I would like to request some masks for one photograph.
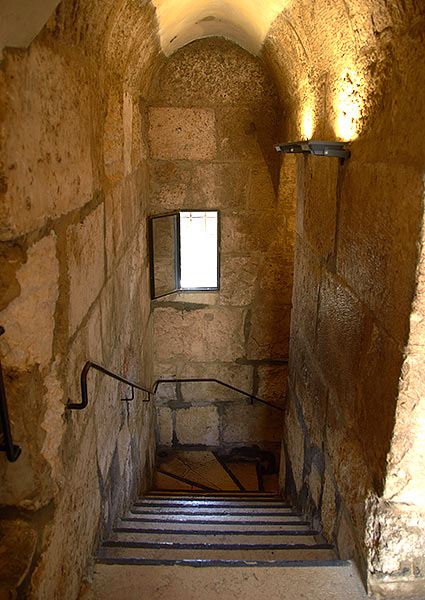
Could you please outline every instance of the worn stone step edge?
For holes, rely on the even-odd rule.
[[[237,512],[241,509],[231,511],[231,509],[212,509],[209,511],[194,510],[190,511],[184,510],[175,511],[168,508],[162,511],[154,510],[147,510],[131,509],[129,512],[136,515],[156,515],[160,514],[165,515],[171,515],[180,516],[184,515],[191,516],[245,516],[253,517],[252,516],[270,517],[277,516],[281,517],[285,515],[289,517],[302,517],[301,513],[287,511],[271,512],[260,512],[256,510],[253,512]]]
[[[333,560],[337,558],[333,550],[325,548],[316,548],[307,546],[278,549],[229,548],[225,549],[219,548],[166,548],[162,547],[156,548],[127,547],[123,546],[101,547],[98,557],[144,559],[169,560],[231,560],[254,561],[295,560]]]
[[[134,534],[153,535],[182,536],[180,535],[215,536],[220,535],[229,537],[234,536],[257,537],[279,537],[286,536],[291,537],[310,536],[316,536],[320,533],[315,530],[308,530],[304,531],[298,530],[276,530],[272,531],[254,530],[229,530],[225,531],[219,530],[205,530],[201,529],[195,530],[173,529],[164,530],[148,528],[144,529],[138,529],[127,527],[117,527],[112,530],[117,534]]]
[[[149,500],[135,501],[132,506],[137,507],[162,508],[168,507],[172,508],[177,507],[200,507],[235,508],[247,508],[254,509],[259,508],[263,509],[270,508],[277,509],[275,508],[291,509],[291,506],[281,501],[275,500],[272,501],[268,500],[261,501],[257,500],[238,500],[205,499],[197,500],[193,499],[185,500],[177,499],[179,500],[169,500],[153,501]]]
[[[223,568],[242,567],[276,567],[280,568],[291,567],[298,567],[302,568],[315,567],[349,567],[351,562],[337,559],[327,560],[284,560],[262,561],[230,560],[220,560],[198,559],[194,560],[188,559],[160,559],[138,558],[112,557],[99,557],[96,561],[97,564],[147,566],[183,566],[200,568],[209,567],[219,567]]]
[[[159,518],[155,517],[151,518],[137,517],[122,517],[118,522],[118,526],[125,526],[137,528],[137,524],[153,524],[165,526],[173,525],[186,526],[214,526],[218,525],[225,526],[235,526],[243,528],[254,528],[259,526],[266,527],[310,527],[309,521],[298,519],[291,520],[287,519],[279,521],[277,520],[223,520],[212,519],[182,518]]]

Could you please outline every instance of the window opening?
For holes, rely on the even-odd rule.
[[[215,210],[191,210],[189,211],[178,211],[164,215],[153,216],[149,218],[150,266],[151,288],[151,297],[156,298],[171,294],[177,291],[206,291],[219,289],[219,240],[220,227],[219,212]]]

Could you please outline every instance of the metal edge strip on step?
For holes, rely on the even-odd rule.
[[[277,497],[280,495],[275,492],[261,492],[254,490],[245,490],[244,492],[237,490],[214,490],[213,493],[201,490],[180,490],[163,488],[159,488],[154,490],[150,490],[144,497],[156,497],[159,495],[175,496],[186,495],[190,496],[196,494],[202,494],[221,497],[222,496],[239,497],[239,495],[243,497],[260,497],[258,498],[266,497]]]
[[[183,542],[153,542],[110,540],[108,540],[102,543],[101,548],[163,549],[172,550],[218,550],[241,551],[249,550],[258,551],[297,550],[334,550],[333,546],[327,543],[319,544],[304,544],[300,543],[288,544],[268,544],[264,543],[260,544],[229,544],[223,543]]]
[[[306,532],[290,530],[286,532],[281,530],[267,531],[258,530],[254,531],[234,531],[212,530],[174,530],[170,529],[166,530],[154,529],[137,529],[126,527],[117,527],[112,530],[116,533],[126,533],[149,534],[157,534],[159,533],[167,535],[224,535],[229,536],[233,535],[252,536],[271,536],[294,535],[292,536],[308,535],[312,536],[320,533],[312,529]]]
[[[212,513],[213,512],[197,511],[185,511],[181,510],[179,511],[174,511],[163,513],[163,514],[180,516],[178,515],[207,516],[248,516],[250,517],[254,515],[250,512],[239,512],[219,511]],[[267,517],[276,516],[281,516],[285,515],[293,517],[302,516],[300,513],[292,512],[283,513],[282,511],[277,513],[275,512],[259,512],[255,513],[255,516]],[[157,514],[154,512],[145,511],[139,510],[134,510],[132,509],[129,511],[133,514],[147,515],[152,514]]]
[[[177,507],[192,508],[207,508],[230,509],[271,509],[275,510],[278,509],[287,510],[291,508],[290,506],[283,504],[254,504],[245,503],[237,504],[226,504],[228,503],[219,504],[215,502],[201,501],[190,501],[184,502],[173,502],[165,503],[145,502],[147,503],[139,502],[134,502],[133,506],[137,508],[173,508]]]
[[[291,508],[291,506],[280,499],[263,499],[247,498],[249,499],[241,498],[230,499],[228,498],[211,498],[207,497],[203,498],[189,498],[185,499],[180,497],[175,499],[167,497],[158,499],[150,498],[145,500],[140,498],[133,503],[133,506],[150,506],[154,507],[171,506],[194,506],[198,505],[203,506],[234,507],[239,505],[253,508],[257,506],[260,508],[269,507],[276,508],[276,506],[283,508]]]
[[[294,525],[303,526],[308,526],[310,522],[297,520],[291,521],[252,521],[254,520],[246,521],[224,521],[200,519],[201,520],[191,520],[183,519],[179,520],[175,519],[146,518],[128,517],[121,517],[120,521],[140,523],[180,523],[185,524],[208,525],[228,525],[251,526],[283,525],[290,526]]]
[[[97,564],[120,565],[149,566],[171,566],[208,567],[308,567],[347,567],[351,565],[351,561],[338,559],[330,560],[292,560],[274,560],[268,561],[260,560],[256,561],[236,560],[191,559],[157,559],[135,558],[128,558],[98,557]]]
[[[231,470],[229,466],[225,463],[224,459],[221,458],[217,452],[212,452],[212,453],[217,461],[239,489],[239,490],[243,492],[246,491],[245,488],[234,473]]]

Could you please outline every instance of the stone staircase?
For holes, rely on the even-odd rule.
[[[104,541],[101,546],[98,561],[104,564],[212,566],[243,566],[247,564],[259,566],[272,566],[292,564],[301,561],[317,562],[324,564],[337,559],[331,546],[322,540],[318,532],[311,529],[308,523],[277,496],[270,494],[196,495],[171,495],[152,493],[137,500],[131,509],[117,524],[110,538]]]
[[[105,600],[229,600],[233,599],[278,600],[359,600],[367,597],[353,564],[338,559],[333,549],[305,519],[273,491],[259,491],[264,482],[255,461],[223,463],[222,459],[207,452],[184,452],[165,456],[159,462],[155,481],[158,488],[137,499],[129,511],[119,519],[109,537],[102,542],[94,569],[94,581],[84,599]],[[267,486],[274,487],[270,477]]]

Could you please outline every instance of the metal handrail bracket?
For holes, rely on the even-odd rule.
[[[145,392],[148,394],[148,399],[142,401],[149,402],[150,400],[151,390],[135,382],[121,376],[92,361],[87,361],[82,370],[80,379],[81,387],[81,393],[82,401],[79,403],[73,403],[69,401],[66,407],[69,409],[82,410],[88,406],[87,375],[92,368],[112,378],[130,386],[132,391],[131,397],[122,399],[122,401],[132,401],[134,398],[134,390],[135,388]]]
[[[81,373],[81,391],[82,401],[79,403],[68,402],[67,408],[79,410],[86,408],[88,405],[87,379],[88,373],[92,368],[104,374],[130,386],[132,390],[132,394],[131,398],[124,398],[123,401],[130,401],[134,399],[134,389],[138,389],[143,391],[148,394],[148,399],[143,401],[148,403],[151,399],[151,395],[156,394],[159,386],[168,383],[214,383],[220,385],[251,399],[251,404],[255,401],[268,406],[283,413],[284,409],[282,407],[262,399],[257,396],[240,389],[215,378],[198,378],[176,379],[159,379],[155,381],[153,387],[150,389],[146,387],[125,378],[109,370],[102,366],[91,361],[87,361],[84,366]]]

